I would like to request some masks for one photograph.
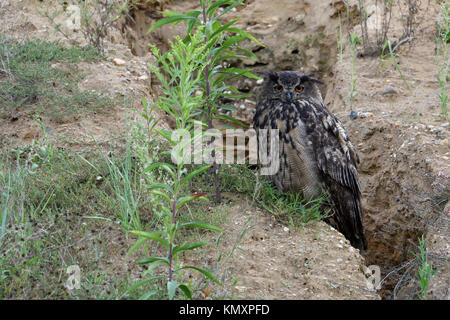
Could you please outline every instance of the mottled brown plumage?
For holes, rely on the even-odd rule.
[[[320,81],[302,73],[291,71],[276,72],[268,71],[265,75],[264,81],[257,99],[257,107],[254,119],[254,129],[279,129],[279,142],[280,170],[271,178],[278,188],[284,191],[301,192],[307,197],[317,197],[325,190],[329,191],[331,200],[334,206],[334,213],[327,221],[345,235],[354,247],[365,250],[367,246],[362,221],[361,191],[356,167],[359,161],[356,151],[349,139],[342,124],[325,106],[317,85]]]

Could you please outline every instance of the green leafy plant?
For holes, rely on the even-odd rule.
[[[419,251],[418,253],[414,253],[419,264],[417,276],[421,290],[417,297],[421,300],[426,299],[428,293],[428,289],[432,276],[436,274],[439,270],[433,270],[432,265],[428,260],[428,254],[426,248],[426,243],[424,238],[422,234],[422,237],[418,239],[419,243],[418,249]]]
[[[56,31],[73,44],[76,44],[77,42],[72,35],[61,23],[57,22],[60,17],[72,22],[74,31],[80,31],[87,42],[94,47],[98,49],[102,55],[104,52],[104,41],[113,27],[115,22],[124,16],[128,11],[128,0],[77,0],[77,7],[73,10],[68,10],[68,1],[59,0],[57,4],[49,9],[42,10],[41,15],[47,18]]]
[[[357,54],[356,45],[362,42],[361,41],[358,37],[357,37],[355,32],[353,32],[350,36],[349,41],[351,46],[352,58],[352,62],[350,78],[349,97],[349,103],[351,107],[353,105],[352,104],[355,92],[357,79],[355,73],[356,72],[355,67]]]
[[[384,44],[382,49],[381,60],[385,60],[388,56],[390,58],[380,67],[378,71],[380,71],[390,64],[391,62],[393,63],[395,68],[399,73],[405,85],[408,90],[412,90],[411,89],[406,79],[401,70],[397,61],[398,54],[393,51],[390,40],[386,40]],[[388,49],[388,53],[385,53],[386,49]]]
[[[253,52],[242,48],[238,45],[244,40],[248,39],[257,43],[262,46],[262,44],[250,34],[243,30],[232,26],[240,19],[234,19],[226,23],[222,23],[221,19],[226,13],[242,4],[244,0],[200,0],[201,10],[195,10],[184,13],[171,12],[167,11],[163,12],[167,17],[160,20],[150,27],[149,32],[167,24],[185,22],[187,27],[183,42],[188,43],[192,41],[193,30],[197,29],[202,34],[204,43],[204,52],[209,54],[205,55],[206,67],[202,70],[203,76],[199,81],[204,100],[201,113],[209,129],[213,128],[213,120],[218,119],[237,124],[241,124],[238,120],[230,116],[216,113],[218,109],[234,111],[235,109],[231,106],[220,104],[221,98],[240,98],[244,96],[236,89],[230,85],[229,81],[240,76],[256,79],[259,78],[249,71],[229,66],[228,61],[234,59],[257,59]],[[221,198],[218,174],[218,166],[214,160],[212,167],[215,178],[216,195],[215,200],[219,203]],[[211,155],[215,159],[214,149]]]
[[[78,0],[78,5],[80,8],[80,29],[85,39],[89,41],[90,44],[98,49],[103,53],[104,51],[104,40],[108,34],[114,23],[114,22],[123,17],[127,9],[127,1],[119,0],[108,0],[92,1]]]
[[[155,267],[161,264],[167,267],[167,273],[153,275],[138,283],[129,290],[133,290],[151,281],[166,279],[166,294],[169,299],[174,299],[178,288],[188,298],[192,298],[192,289],[189,283],[185,285],[182,272],[186,270],[195,270],[213,282],[221,284],[209,271],[195,266],[186,266],[179,262],[179,256],[181,252],[198,248],[207,244],[203,241],[188,243],[178,243],[178,235],[183,228],[197,228],[222,232],[220,228],[205,223],[197,222],[178,223],[177,216],[182,207],[197,199],[206,200],[204,193],[186,194],[185,188],[189,181],[207,170],[211,165],[205,165],[190,172],[186,165],[191,162],[190,154],[187,150],[193,143],[196,137],[192,135],[195,125],[205,126],[205,124],[194,118],[202,111],[198,108],[204,104],[204,96],[194,94],[201,85],[202,72],[207,67],[209,52],[203,40],[204,36],[200,31],[191,36],[190,41],[184,42],[177,36],[174,42],[170,42],[171,49],[162,55],[156,47],[151,46],[160,68],[155,64],[150,67],[161,83],[163,94],[155,104],[155,107],[170,114],[176,122],[177,131],[172,134],[168,131],[155,129],[155,120],[146,112],[140,113],[150,128],[173,147],[171,153],[175,165],[164,162],[153,163],[143,170],[143,174],[156,170],[164,170],[170,179],[166,182],[156,182],[147,186],[152,193],[160,198],[161,202],[155,210],[163,219],[162,230],[148,232],[136,230],[130,231],[140,238],[130,249],[131,253],[143,244],[146,240],[155,241],[166,251],[166,255],[162,257],[150,257],[139,261],[138,264],[149,264],[146,274],[152,273]],[[157,289],[145,293],[143,297],[148,298],[159,293]],[[145,110],[149,109],[147,100],[144,98],[142,102]],[[175,133],[186,133],[186,136],[179,136]]]
[[[108,96],[103,96],[97,92],[84,91],[79,88],[78,84],[82,81],[83,77],[76,64],[85,61],[90,62],[102,59],[97,49],[90,46],[85,47],[73,46],[69,48],[65,47],[56,41],[52,42],[37,40],[25,39],[20,41],[16,39],[0,36],[0,105],[0,117],[15,108],[31,108],[39,112],[44,116],[50,115],[74,113],[81,108],[85,110],[110,105],[113,100]]]
[[[282,222],[294,227],[302,227],[312,221],[324,219],[330,216],[331,207],[326,205],[328,201],[329,194],[325,191],[321,197],[310,199],[304,199],[301,195],[282,192],[275,187],[265,176],[259,176],[249,168],[243,165],[230,165],[223,169],[220,177],[221,183],[226,190],[239,193],[244,193],[249,195],[257,205],[265,209]]]

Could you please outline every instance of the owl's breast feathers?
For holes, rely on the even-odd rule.
[[[256,129],[279,129],[280,143],[287,144],[292,148],[299,152],[310,152],[319,169],[324,173],[328,175],[341,184],[350,188],[356,193],[361,193],[357,173],[356,167],[359,162],[359,158],[341,123],[322,103],[312,99],[305,99],[287,104],[274,100],[267,100],[257,108],[254,118],[254,124]]]
[[[277,100],[265,100],[260,103],[254,117],[254,123],[255,129],[279,129],[280,145],[280,170],[272,178],[279,188],[285,191],[289,190],[302,192],[307,196],[317,195],[319,186],[329,190],[337,212],[330,221],[351,241],[354,246],[365,249],[366,243],[362,226],[361,190],[356,167],[359,162],[359,158],[340,121],[324,106],[322,102],[312,98],[307,98],[287,104]]]

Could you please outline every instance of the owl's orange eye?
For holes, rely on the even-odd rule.
[[[302,86],[298,86],[294,89],[298,92],[302,92],[304,89],[304,87]]]
[[[283,86],[277,85],[274,86],[274,91],[277,92],[281,92],[283,88],[281,87]]]

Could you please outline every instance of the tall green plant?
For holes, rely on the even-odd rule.
[[[233,107],[222,105],[218,102],[224,97],[231,98],[239,98],[244,96],[238,90],[229,84],[229,80],[242,76],[258,79],[255,75],[248,71],[230,66],[227,62],[232,59],[257,59],[254,53],[239,46],[243,40],[248,39],[257,43],[262,46],[260,42],[247,32],[233,26],[239,19],[234,19],[226,23],[222,23],[221,18],[232,9],[242,4],[244,0],[200,0],[201,10],[195,10],[184,13],[179,13],[167,11],[163,12],[167,17],[160,20],[150,27],[149,32],[167,24],[186,22],[186,35],[183,41],[189,44],[192,40],[192,33],[196,28],[203,35],[204,51],[209,53],[205,56],[206,66],[202,72],[203,76],[200,80],[204,101],[201,111],[209,129],[213,128],[213,119],[220,119],[237,124],[241,124],[238,120],[230,116],[217,114],[218,109],[235,111]],[[217,202],[221,201],[217,164],[214,160],[213,169],[215,177],[216,197]],[[214,150],[211,157],[215,157]]]
[[[158,215],[163,217],[164,222],[161,230],[149,232],[135,230],[130,232],[140,237],[129,253],[140,247],[145,240],[156,241],[167,254],[162,257],[150,257],[137,262],[141,264],[149,264],[146,274],[151,273],[157,265],[164,265],[167,271],[150,277],[133,286],[130,290],[152,281],[166,279],[166,289],[165,293],[169,299],[173,299],[178,288],[188,298],[192,298],[192,291],[189,284],[183,283],[183,270],[194,270],[216,283],[221,283],[208,271],[195,266],[186,266],[179,262],[179,254],[184,251],[193,249],[206,245],[204,241],[189,243],[179,243],[177,236],[181,229],[188,228],[198,228],[222,232],[220,228],[204,223],[196,222],[178,223],[177,218],[178,213],[183,206],[196,199],[206,199],[202,193],[196,194],[185,194],[185,186],[194,177],[206,171],[211,165],[205,165],[190,172],[186,166],[190,161],[190,148],[196,138],[193,134],[195,124],[205,125],[194,117],[200,113],[199,107],[203,105],[205,97],[195,93],[201,85],[202,73],[208,64],[205,57],[209,56],[209,50],[203,40],[203,34],[197,31],[188,42],[183,42],[179,37],[175,37],[175,42],[170,42],[171,49],[162,55],[156,47],[152,45],[152,50],[157,59],[157,64],[161,66],[151,65],[152,70],[161,82],[163,94],[155,104],[155,107],[170,114],[176,121],[177,130],[172,134],[168,131],[155,129],[153,125],[155,120],[146,113],[141,114],[148,123],[150,128],[168,142],[173,148],[171,152],[175,165],[163,162],[153,163],[143,170],[143,174],[155,170],[164,170],[171,179],[167,182],[150,184],[146,187],[161,199],[161,205],[154,209],[159,211]],[[157,289],[146,293],[143,297],[148,298],[159,293]],[[148,111],[148,102],[144,98],[142,102]]]

